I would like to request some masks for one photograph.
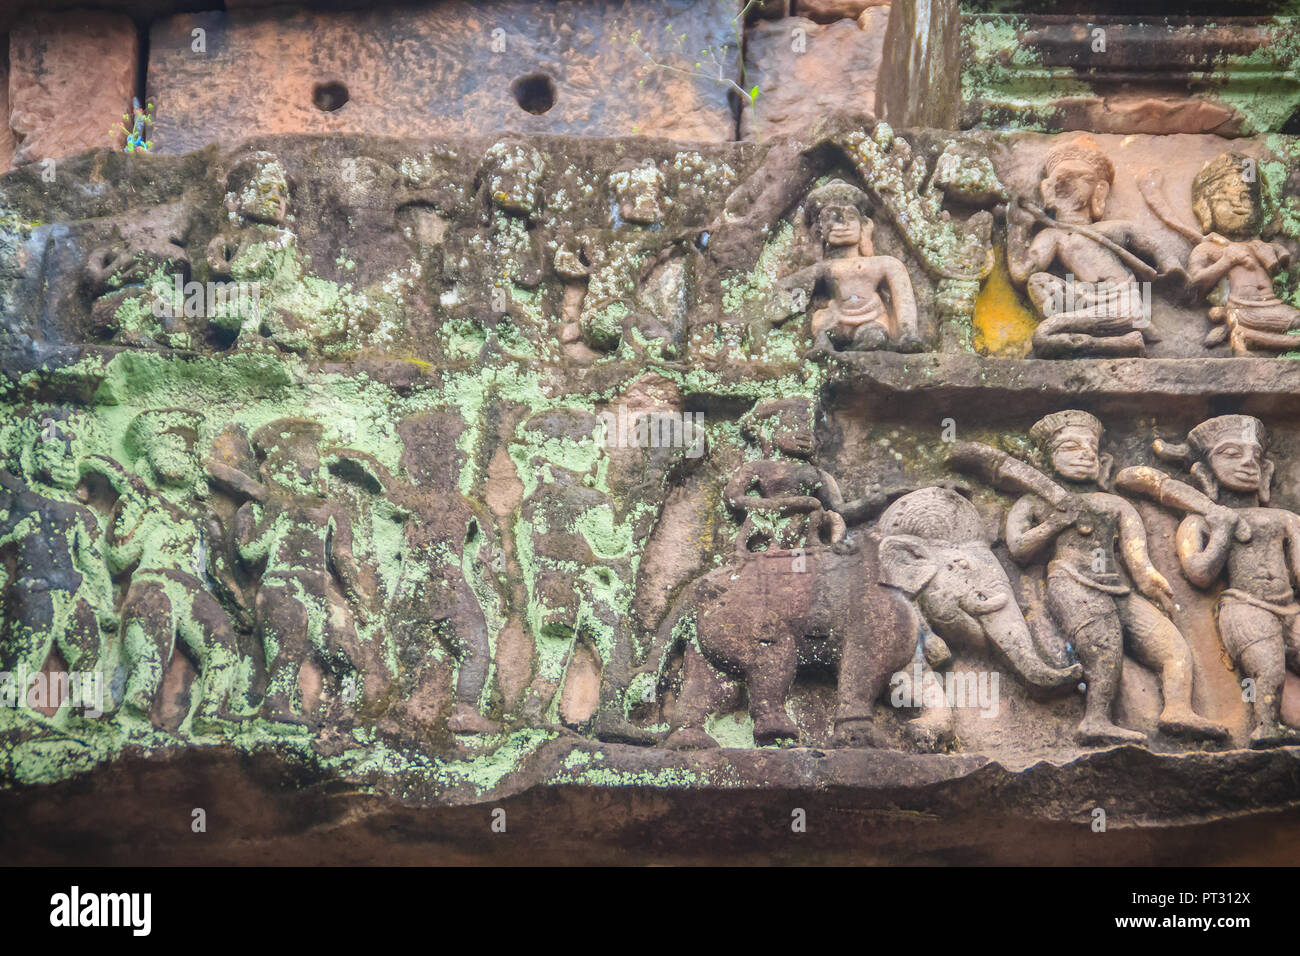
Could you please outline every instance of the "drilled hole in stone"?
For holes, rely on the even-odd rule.
[[[317,109],[328,112],[337,110],[348,102],[349,96],[347,88],[342,82],[335,82],[317,83],[313,90],[312,100]]]
[[[553,79],[545,74],[532,74],[516,79],[512,85],[512,92],[520,108],[530,113],[539,115],[547,112],[555,105],[556,89]]]

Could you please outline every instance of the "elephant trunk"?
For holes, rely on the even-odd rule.
[[[1048,690],[1081,680],[1081,667],[1076,664],[1066,668],[1057,668],[1048,663],[1039,655],[1023,615],[1015,602],[1011,601],[996,611],[980,616],[979,620],[985,636],[1001,653],[1020,677],[1032,686]]]

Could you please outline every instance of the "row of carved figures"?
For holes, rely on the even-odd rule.
[[[1300,311],[1277,295],[1274,281],[1284,276],[1292,254],[1265,220],[1260,163],[1247,155],[1227,152],[1204,165],[1189,185],[1195,225],[1182,220],[1170,204],[1160,170],[1140,171],[1137,186],[1152,216],[1143,222],[1106,215],[1117,172],[1103,149],[1087,135],[1060,140],[1045,154],[1036,196],[1010,196],[987,158],[948,144],[923,190],[926,162],[882,124],[873,135],[848,136],[842,143],[867,189],[836,179],[810,190],[801,211],[815,263],[778,265],[778,291],[769,318],[778,327],[798,315],[816,352],[930,349],[920,322],[912,277],[901,259],[875,253],[873,208],[888,215],[904,242],[936,282],[935,305],[942,318],[951,294],[968,301],[955,311],[970,315],[976,291],[992,269],[991,212],[986,208],[959,222],[941,208],[945,196],[1006,210],[1006,268],[1035,311],[1034,353],[1041,357],[1140,356],[1158,336],[1151,323],[1152,287],[1181,299],[1200,297],[1208,304],[1207,349],[1227,342],[1235,355],[1274,355],[1295,350]],[[638,298],[655,270],[687,267],[662,256],[669,245],[690,249],[690,229],[669,236],[659,231],[674,200],[656,163],[623,164],[607,176],[618,228],[537,238],[544,162],[535,148],[504,141],[489,151],[480,175],[490,229],[476,240],[475,252],[500,258],[509,286],[532,291],[549,275],[567,288],[559,338],[570,356],[586,361],[639,339],[659,341],[663,357],[677,356],[681,314],[654,315]],[[179,316],[164,318],[157,335],[133,338],[116,317],[125,299],[139,295],[146,260],[188,274],[189,259],[179,239],[178,206],[131,225],[132,238],[94,250],[86,266],[88,286],[100,294],[96,322],[129,343],[185,346],[204,339]],[[293,245],[286,218],[290,191],[285,167],[269,153],[254,153],[237,163],[227,182],[228,227],[207,248],[207,270],[215,279],[266,279],[261,264],[247,274],[231,264],[260,242],[280,250]],[[309,353],[338,329],[299,300],[295,316],[274,301],[208,318],[235,342]],[[495,289],[497,313],[509,310],[503,289]],[[468,290],[458,290],[449,300],[473,298]]]
[[[1155,283],[1177,295],[1206,297],[1211,328],[1203,341],[1207,348],[1228,342],[1236,355],[1273,355],[1297,349],[1300,311],[1275,295],[1274,280],[1289,264],[1291,252],[1281,243],[1260,238],[1264,222],[1257,160],[1228,152],[1207,163],[1191,181],[1192,206],[1199,228],[1181,221],[1170,207],[1158,169],[1138,174],[1139,189],[1154,216],[1167,230],[1105,215],[1116,173],[1112,162],[1089,136],[1060,142],[1046,153],[1037,197],[1016,197],[1007,204],[1007,264],[1011,280],[1026,294],[1038,319],[1032,341],[1035,354],[1046,358],[1144,355],[1147,342],[1158,340],[1151,324],[1151,286]],[[922,350],[916,302],[906,267],[898,259],[874,254],[868,195],[848,183],[836,181],[814,190],[805,206],[806,223],[822,245],[822,262],[782,279],[783,289],[801,303],[820,280],[827,295],[825,306],[811,313],[810,329],[815,349],[835,351]],[[1181,261],[1182,239],[1194,244],[1186,262]]]
[[[1268,505],[1272,474],[1263,424],[1244,414],[1217,416],[1192,429],[1184,444],[1155,443],[1157,456],[1188,468],[1187,482],[1150,466],[1125,467],[1111,481],[1100,421],[1079,409],[1050,413],[1030,429],[1043,469],[976,442],[954,445],[950,465],[1018,498],[1006,518],[1004,542],[1016,563],[1045,566],[1048,611],[1077,658],[1052,660],[1031,632],[978,510],[952,486],[880,489],[846,502],[834,477],[816,465],[812,402],[797,398],[761,402],[741,422],[757,453],[725,485],[723,503],[739,523],[732,558],[685,587],[657,627],[644,629],[623,599],[637,583],[633,554],[604,559],[573,530],[554,532],[567,514],[599,515],[612,504],[571,462],[537,460],[538,489],[524,499],[513,532],[532,555],[529,619],[537,646],[540,697],[509,722],[554,722],[553,698],[578,641],[589,641],[601,667],[600,703],[590,730],[607,739],[689,748],[715,745],[704,724],[744,687],[758,744],[798,740],[786,700],[800,666],[832,664],[838,675],[835,739],[844,745],[885,745],[872,710],[888,683],[920,656],[929,675],[951,659],[951,646],[992,649],[1026,685],[1046,691],[1086,683],[1080,744],[1141,743],[1146,735],[1117,725],[1112,714],[1126,652],[1158,673],[1164,699],[1158,726],[1166,734],[1207,741],[1226,740],[1228,729],[1193,710],[1193,653],[1171,618],[1173,589],[1150,560],[1144,522],[1124,491],[1184,514],[1175,539],[1180,566],[1191,585],[1218,592],[1215,622],[1226,653],[1253,687],[1250,743],[1261,747],[1300,742],[1279,715],[1286,668],[1300,666],[1295,574],[1300,567],[1300,516]],[[18,451],[15,471],[1,470],[6,667],[40,671],[54,648],[73,671],[124,671],[110,708],[148,719],[178,646],[198,666],[192,721],[199,732],[253,717],[284,725],[402,714],[403,701],[393,671],[369,620],[378,613],[406,652],[425,660],[439,644],[454,657],[456,678],[448,725],[452,733],[493,733],[502,725],[483,712],[492,656],[484,611],[463,567],[469,541],[492,525],[489,515],[459,494],[454,469],[426,454],[447,419],[423,412],[400,421],[403,479],[364,452],[321,444],[323,427],[302,417],[277,419],[251,434],[224,431],[203,461],[196,448],[201,415],[181,408],[139,413],[124,437],[132,468],[102,455],[74,456],[69,414],[46,413]],[[326,464],[369,485],[403,527],[399,572],[382,609],[366,588],[353,551],[350,506],[325,492]],[[689,621],[681,683],[666,732],[633,722],[632,686],[650,703]],[[301,671],[309,660],[356,693],[333,710],[309,715],[300,696]],[[932,747],[951,734],[951,713],[929,706],[910,725],[917,740]],[[561,426],[595,441],[589,415],[546,413],[535,423],[543,440]],[[105,481],[116,494],[106,522],[71,493]],[[264,649],[264,674],[239,644],[241,618]],[[214,488],[238,505],[224,524],[209,503]],[[258,574],[255,599],[247,598],[235,565]],[[644,541],[651,526],[627,532]]]
[[[798,737],[786,710],[786,696],[800,664],[825,661],[828,636],[840,671],[835,735],[840,742],[880,745],[884,738],[871,719],[872,704],[919,652],[927,673],[952,659],[949,646],[993,647],[1024,683],[1044,691],[1085,683],[1085,705],[1076,740],[1085,746],[1144,742],[1146,734],[1117,725],[1112,716],[1126,652],[1157,672],[1164,698],[1158,726],[1167,735],[1210,741],[1226,740],[1228,729],[1192,709],[1194,662],[1188,643],[1173,622],[1172,586],[1150,561],[1146,530],[1137,508],[1114,489],[1160,503],[1184,515],[1177,532],[1177,555],[1184,575],[1197,588],[1220,590],[1215,618],[1224,648],[1252,689],[1251,746],[1264,747],[1300,742],[1300,732],[1281,723],[1280,708],[1286,668],[1300,666],[1300,607],[1294,593],[1300,561],[1300,516],[1268,505],[1272,474],[1264,426],[1250,415],[1223,415],[1197,425],[1182,444],[1154,443],[1157,456],[1189,466],[1191,484],[1150,466],[1125,467],[1110,482],[1101,421],[1084,410],[1048,414],[1029,429],[1046,471],[985,444],[955,444],[949,464],[1019,498],[1006,517],[1004,541],[1019,565],[1045,564],[1047,606],[1056,627],[1073,648],[1077,661],[1048,661],[1031,633],[976,508],[952,488],[934,487],[908,492],[887,506],[872,531],[854,541],[845,529],[884,504],[881,496],[844,503],[833,477],[812,465],[806,403],[793,399],[769,410],[779,418],[769,457],[747,467],[727,491],[744,515],[737,562],[706,575],[686,599],[696,617],[696,644],[687,651],[684,705],[668,744],[707,747],[706,710],[723,672],[741,676],[746,684],[756,740],[762,743]],[[913,720],[913,734],[931,744],[951,734],[951,713],[940,707]],[[750,552],[759,514],[765,527],[757,553]]]

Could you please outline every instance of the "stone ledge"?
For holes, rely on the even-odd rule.
[[[306,862],[612,862],[772,860],[871,863],[970,862],[1084,864],[1291,862],[1300,843],[1300,749],[1159,755],[1128,747],[1094,752],[1062,765],[1042,761],[1015,771],[978,755],[932,756],[857,750],[724,750],[683,754],[564,738],[543,745],[521,779],[472,801],[434,801],[370,793],[363,784],[318,773],[271,751],[241,755],[226,747],[130,758],[56,785],[0,790],[0,851],[13,863]],[[803,808],[814,822],[801,845],[789,842],[791,807]],[[196,805],[207,810],[209,838],[197,845],[188,825]],[[490,832],[488,807],[508,813],[510,841]],[[1104,807],[1111,840],[1099,839],[1090,826],[1094,807]]]
[[[1078,359],[1066,362],[1040,359],[1000,359],[961,354],[925,353],[908,355],[882,352],[838,355],[830,358],[832,387],[854,393],[931,393],[957,395],[977,392],[986,397],[998,394],[1036,393],[1048,398],[1088,396],[1110,397],[1139,396],[1156,399],[1231,396],[1296,396],[1300,391],[1300,363],[1285,359],[1224,358],[1186,359]]]

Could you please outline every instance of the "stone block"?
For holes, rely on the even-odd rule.
[[[838,110],[874,116],[877,86],[889,13],[888,7],[874,7],[863,12],[858,20],[842,20],[823,25],[802,17],[760,22],[751,27],[747,44],[746,85],[760,88],[756,104],[746,104],[741,123],[742,137],[764,139],[806,131],[814,120]]]
[[[0,172],[8,170],[12,165],[14,147],[12,134],[8,122],[9,109],[8,104],[8,65],[7,60],[0,62],[0,117],[4,117],[5,121],[0,124]],[[7,36],[0,42],[7,50]]]
[[[857,19],[865,10],[875,7],[888,7],[891,0],[795,0],[793,14],[821,23],[828,23],[843,19]]]
[[[9,38],[8,116],[14,143],[13,163],[20,164],[60,157],[86,149],[121,146],[125,135],[114,131],[129,108],[136,89],[138,57],[138,33],[130,18],[105,12],[87,11],[74,16],[67,14],[32,15],[16,25]]]
[[[513,132],[595,135],[641,134],[681,140],[726,141],[735,137],[728,81],[738,74],[737,4],[732,0],[656,0],[650,3],[603,4],[593,0],[543,7],[515,0],[486,7],[456,0],[431,7],[339,12],[237,10],[177,16],[155,23],[151,37],[149,92],[157,108],[156,151],[175,153],[264,133],[359,133],[380,136],[434,136]]]

